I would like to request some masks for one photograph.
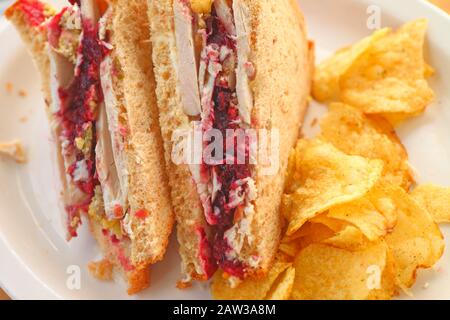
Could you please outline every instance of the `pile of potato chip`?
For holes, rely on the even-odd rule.
[[[423,50],[427,22],[421,19],[405,25],[396,32],[384,28],[350,47],[341,50],[318,66],[314,84],[314,96],[318,101],[330,101],[329,112],[320,120],[321,131],[316,138],[309,140],[301,139],[291,152],[281,210],[286,222],[285,232],[274,265],[264,279],[247,279],[234,288],[230,287],[226,277],[219,273],[214,278],[212,292],[215,299],[390,299],[402,290],[407,291],[415,282],[417,269],[431,267],[443,256],[444,240],[437,223],[450,222],[450,188],[427,185],[416,186],[408,161],[408,156],[392,125],[422,112],[435,96],[424,79],[434,72],[424,61]]]

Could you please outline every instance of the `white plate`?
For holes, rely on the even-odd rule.
[[[99,251],[85,227],[78,238],[69,243],[65,242],[60,220],[61,212],[57,199],[56,182],[50,152],[49,131],[45,115],[38,75],[16,32],[4,21],[0,21],[0,126],[0,141],[19,138],[24,142],[30,161],[25,165],[18,165],[0,159],[0,283],[11,297],[21,299],[35,298],[40,299],[56,298],[71,299],[118,299],[127,298],[124,284],[100,282],[90,277],[86,269],[87,262],[99,257]],[[381,11],[382,25],[395,27],[409,20],[424,17],[429,18],[430,24],[428,35],[428,56],[430,63],[439,71],[432,81],[432,85],[437,94],[437,101],[429,108],[424,116],[409,122],[398,130],[410,154],[411,163],[418,172],[418,181],[450,185],[450,107],[450,74],[450,43],[444,30],[450,30],[450,19],[442,12],[424,1],[408,0],[299,0],[307,20],[311,38],[316,42],[318,59],[325,57],[338,48],[353,42],[370,33],[366,25],[368,5],[378,5]],[[156,265],[152,271],[152,288],[132,298],[153,299],[210,299],[208,284],[196,284],[194,288],[180,291],[174,287],[179,275],[179,260],[176,250],[176,242],[174,238],[165,261]],[[411,291],[416,299],[450,299],[450,257],[447,253],[435,269],[420,272],[417,284]],[[69,290],[67,283],[71,266],[79,266],[81,274],[80,290]],[[325,108],[314,103],[306,121],[306,134],[311,135],[315,130],[308,127],[312,119]],[[8,82],[14,85],[14,93],[8,93],[5,87]],[[449,247],[450,228],[444,227]],[[20,97],[17,90],[25,90],[28,96]],[[19,121],[24,117],[28,118],[26,122]]]

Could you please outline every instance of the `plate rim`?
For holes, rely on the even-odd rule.
[[[0,268],[0,286],[11,299],[64,299],[64,297],[48,286],[27,266],[25,264],[22,259],[9,244],[9,240],[5,238],[4,234],[0,233],[0,256],[5,257],[4,262]],[[401,7],[406,4],[410,6],[415,6],[419,9],[423,9],[423,15],[432,16],[439,23],[443,23],[450,26],[450,15],[440,8],[426,0],[398,0],[394,2],[386,0],[348,0],[346,1],[367,4],[378,4],[381,6],[385,4],[391,8],[394,6]],[[5,18],[1,13],[0,20],[0,38],[6,32],[14,32],[13,27]],[[16,281],[18,274],[22,278],[20,282]],[[450,55],[450,51],[447,53]]]

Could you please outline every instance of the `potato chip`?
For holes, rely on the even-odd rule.
[[[277,259],[272,267],[271,267],[267,276],[262,279],[247,278],[235,288],[231,288],[228,281],[224,276],[222,272],[218,272],[215,274],[211,288],[214,299],[223,300],[261,300],[265,298],[275,281],[280,275],[293,264],[283,261],[285,259]]]
[[[330,229],[336,233],[344,229],[344,228],[349,224],[344,221],[336,219],[333,218],[328,215],[328,212],[325,212],[325,213],[318,215],[313,218],[308,221],[310,221],[315,224],[322,224]]]
[[[388,232],[392,232],[397,223],[397,209],[394,200],[390,196],[391,186],[384,181],[379,181],[366,196],[371,202],[376,209],[385,217],[386,221],[386,225]]]
[[[299,253],[302,248],[301,242],[293,240],[295,241],[293,241],[280,243],[279,247],[279,251],[283,253],[292,258],[293,258]]]
[[[293,267],[289,267],[286,271],[283,272],[275,282],[265,299],[266,300],[288,300],[292,292],[295,276],[295,270]]]
[[[371,160],[356,156],[349,156],[340,151],[332,145],[319,139],[315,139],[310,141],[300,140],[296,148],[296,164],[295,175],[299,188],[292,194],[284,195],[282,210],[289,222],[287,233],[288,237],[295,233],[306,221],[336,205],[352,201],[361,197],[371,189],[380,178],[383,165],[382,160]]]
[[[434,98],[434,94],[424,77],[428,71],[424,59],[424,45],[427,21],[423,19],[407,23],[396,32],[387,35],[374,42],[364,55],[360,56],[340,79],[341,100],[371,114],[401,114],[412,116],[419,115]]]
[[[296,271],[292,296],[293,299],[311,299],[330,300],[353,299],[365,299],[371,297],[371,293],[378,289],[382,286],[382,275],[387,262],[388,250],[387,246],[383,241],[379,241],[360,251],[350,251],[323,244],[313,244],[302,250],[295,260],[294,265]]]
[[[425,64],[424,77],[427,78],[429,78],[433,76],[436,72],[434,68],[430,65],[426,63]]]
[[[382,274],[380,286],[379,288],[376,288],[370,292],[368,299],[371,300],[386,300],[390,299],[397,294],[395,272],[395,260],[391,251],[388,249],[386,264]],[[377,271],[375,269],[370,271]]]
[[[385,186],[387,193],[395,203],[398,219],[397,223],[392,232],[387,235],[385,239],[393,254],[396,266],[396,277],[397,285],[402,288],[408,288],[412,286],[415,280],[415,276],[417,268],[427,268],[431,267],[439,260],[443,253],[444,243],[442,233],[425,208],[421,207],[416,201],[401,188],[393,186]]]
[[[422,207],[426,208],[429,213],[433,219],[437,223],[450,223],[450,187],[442,187],[430,184],[426,184],[424,185],[420,185],[414,189],[411,195]]]
[[[330,209],[327,215],[332,218],[342,220],[350,223],[357,227],[368,240],[372,241],[378,240],[381,237],[386,235],[389,229],[388,222],[385,216],[381,213],[378,210],[372,203],[368,197],[366,197],[353,201],[353,202],[337,206]]]
[[[390,123],[378,116],[366,116],[359,110],[343,103],[334,103],[329,106],[329,112],[321,119],[321,131],[320,136],[325,140],[332,143],[336,147],[345,153],[352,155],[357,155],[372,159],[380,159],[384,161],[383,179],[393,184],[402,186],[406,191],[414,183],[413,176],[407,161],[409,156]]]
[[[300,251],[309,245],[313,243],[317,243],[334,236],[336,232],[323,224],[319,223],[306,222],[300,229],[291,236],[285,236],[280,245],[279,250],[284,253],[293,258],[297,256]]]
[[[345,227],[342,231],[340,231],[335,235],[326,239],[321,242],[322,243],[338,248],[344,249],[352,251],[356,251],[361,250],[369,246],[369,241],[359,229],[350,225]]]
[[[320,102],[327,101],[335,101],[339,100],[339,81],[341,76],[346,73],[346,72],[356,60],[368,50],[374,42],[386,35],[389,31],[388,28],[379,30],[355,44],[337,51],[334,55],[320,63],[316,68],[313,83],[312,93],[314,98]]]
[[[304,237],[321,238],[321,235],[333,234],[336,230],[344,228],[345,223],[340,221],[328,218],[323,214],[318,216],[317,216],[304,224],[302,227],[293,234],[284,238],[282,242],[290,242],[296,239]]]

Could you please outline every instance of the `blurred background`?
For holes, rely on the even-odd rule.
[[[450,0],[428,0],[433,3],[450,14]],[[0,24],[4,18],[3,17],[3,12],[6,8],[6,7],[14,1],[11,0],[0,0],[0,14],[1,18],[0,19]],[[10,298],[0,289],[0,300],[7,300]]]

